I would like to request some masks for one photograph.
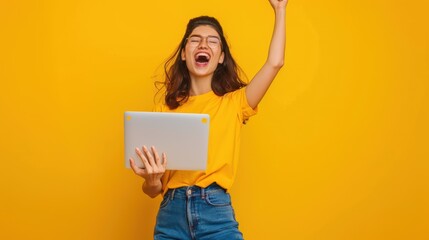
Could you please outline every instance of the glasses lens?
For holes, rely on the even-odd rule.
[[[207,40],[207,45],[211,48],[215,48],[219,47],[220,43],[220,39],[217,37],[213,36],[209,36],[205,39]],[[198,36],[192,36],[188,38],[188,43],[191,47],[195,47],[200,45],[202,41],[202,37]]]
[[[215,37],[209,37],[211,36],[207,37],[207,43],[209,47],[214,48],[219,46],[220,42],[219,38]]]
[[[201,37],[197,36],[191,36],[188,40],[189,44],[192,46],[197,46],[199,45],[201,41]]]

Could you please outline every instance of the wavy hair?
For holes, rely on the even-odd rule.
[[[223,96],[225,94],[237,90],[247,85],[239,76],[244,73],[235,61],[232,56],[221,26],[217,19],[207,16],[200,16],[190,20],[187,25],[186,31],[179,45],[172,55],[167,60],[164,65],[165,78],[164,82],[159,82],[165,89],[165,104],[171,109],[175,109],[187,102],[189,98],[191,84],[189,72],[186,65],[186,62],[181,59],[181,52],[185,47],[187,39],[195,28],[202,25],[211,27],[216,30],[220,37],[222,46],[220,47],[224,53],[224,59],[223,63],[218,65],[213,75],[211,86],[214,93],[219,96]]]

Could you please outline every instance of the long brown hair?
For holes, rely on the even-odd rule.
[[[207,16],[201,16],[196,18],[191,19],[187,25],[186,31],[182,39],[180,44],[171,57],[169,57],[164,65],[165,81],[161,83],[165,88],[165,104],[171,109],[175,109],[186,102],[188,100],[191,84],[189,72],[186,65],[186,62],[182,60],[180,55],[186,44],[187,39],[195,28],[202,25],[211,26],[220,36],[222,46],[221,47],[224,54],[224,59],[223,63],[218,65],[213,75],[211,86],[214,93],[219,96],[223,96],[225,94],[237,90],[247,85],[241,78],[242,71],[235,61],[232,56],[221,26],[219,22],[215,18]]]

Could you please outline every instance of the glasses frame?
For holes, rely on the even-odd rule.
[[[207,46],[211,48],[212,49],[219,48],[219,46],[222,47],[222,42],[220,38],[216,36],[211,35],[207,36],[196,35],[192,35],[186,38],[186,44],[190,44],[188,45],[192,47],[196,47],[200,46],[203,41],[205,41]],[[191,38],[197,38],[200,39],[196,42],[190,41]],[[215,39],[219,42],[215,43],[211,42],[210,39]]]

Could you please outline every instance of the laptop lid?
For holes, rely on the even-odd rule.
[[[149,112],[138,112],[128,111],[124,113],[124,129],[125,151],[125,167],[130,168],[129,160],[131,156],[134,160],[138,167],[144,167],[142,162],[135,151],[136,147],[142,148],[143,144],[148,147],[155,146],[160,158],[164,152],[167,156],[167,170],[205,170],[207,165],[208,143],[210,116],[207,114],[181,113]]]

